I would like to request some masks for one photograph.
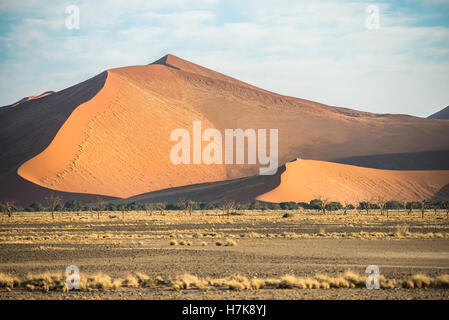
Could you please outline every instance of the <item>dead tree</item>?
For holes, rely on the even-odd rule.
[[[230,214],[231,211],[235,208],[235,204],[233,200],[225,200],[221,202],[219,207],[223,212],[223,214]]]
[[[12,217],[12,212],[14,211],[15,207],[15,201],[12,201],[8,200],[4,202],[2,206],[3,206],[3,210],[6,215],[10,218]]]
[[[190,216],[191,216],[195,205],[195,202],[194,201],[188,200],[186,206]]]
[[[424,218],[426,203],[428,201],[424,200],[421,200],[420,203],[421,208],[422,218]]]
[[[162,215],[164,214],[165,207],[166,209],[166,204],[162,202],[159,202],[154,204],[154,208],[157,210],[159,210],[161,216]]]
[[[48,208],[51,213],[52,219],[54,219],[55,218],[54,213],[58,205],[60,205],[62,198],[62,197],[52,194],[50,196],[46,197],[45,198]]]
[[[326,208],[329,202],[329,198],[324,197],[320,196],[316,199],[320,201],[319,202],[318,204],[324,216],[326,213]]]
[[[147,203],[143,205],[143,207],[147,215],[151,216],[153,215],[154,207],[152,204],[149,204]]]
[[[382,217],[386,211],[387,218],[388,216],[388,209],[386,209],[386,206],[387,202],[383,197],[379,196],[376,200],[376,203],[380,210]]]
[[[104,210],[105,206],[105,202],[101,198],[97,198],[96,200],[96,204],[97,218],[100,219],[100,215],[103,210]]]

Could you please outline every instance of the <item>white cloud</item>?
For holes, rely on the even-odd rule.
[[[366,3],[323,1],[312,2],[270,1],[266,0],[245,2],[227,1],[228,14],[216,9],[222,5],[215,1],[125,1],[115,0],[107,2],[81,2],[81,30],[72,33],[64,29],[64,12],[60,4],[48,11],[39,7],[35,17],[29,15],[31,8],[28,4],[12,5],[12,12],[27,13],[27,18],[0,37],[0,47],[10,51],[19,48],[21,52],[0,62],[2,92],[0,104],[7,104],[25,96],[74,84],[107,68],[148,63],[169,52],[271,91],[340,106],[352,107],[373,112],[408,113],[425,116],[448,104],[449,93],[446,87],[449,80],[449,29],[444,27],[413,27],[415,17],[398,14],[387,3],[379,3],[381,10],[381,27],[378,31],[365,29]],[[6,8],[1,6],[0,13]]]

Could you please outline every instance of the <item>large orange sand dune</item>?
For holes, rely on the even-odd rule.
[[[290,201],[301,202],[309,202],[314,199],[325,198],[343,203],[357,203],[363,201],[372,201],[377,199],[417,201],[434,198],[437,194],[441,193],[443,188],[449,184],[449,170],[431,171],[415,171],[385,170],[366,168],[322,161],[296,159],[298,160],[286,164],[286,171],[282,174],[280,185],[273,190],[259,196],[258,200],[269,202],[286,202]]]
[[[191,132],[192,121],[201,121],[203,129],[215,128],[222,132],[226,129],[279,129],[279,167],[297,157],[330,161],[346,157],[418,152],[425,154],[430,151],[449,150],[449,122],[402,115],[375,114],[330,106],[298,98],[284,96],[261,89],[171,55],[167,55],[151,65],[126,67],[108,70],[101,78],[101,87],[96,79],[38,99],[24,102],[20,108],[6,108],[0,112],[0,134],[5,138],[0,140],[4,156],[0,161],[1,169],[9,174],[0,175],[0,181],[9,186],[0,190],[1,198],[20,195],[25,199],[31,199],[22,186],[24,181],[43,187],[39,197],[54,190],[83,194],[93,194],[123,198],[169,188],[248,177],[258,174],[260,165],[173,165],[168,157],[173,143],[168,140],[173,129],[184,128]],[[86,100],[89,89],[96,95]],[[4,182],[17,180],[21,182],[14,184]],[[44,137],[35,144],[36,137]],[[54,134],[57,123],[59,130]],[[67,201],[71,195],[64,195]]]

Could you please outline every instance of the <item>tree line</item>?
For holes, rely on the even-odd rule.
[[[226,214],[236,213],[240,210],[297,210],[304,209],[319,210],[323,212],[342,210],[345,213],[350,210],[355,210],[364,211],[368,214],[370,210],[380,210],[382,214],[387,213],[388,215],[388,210],[408,210],[410,214],[414,209],[421,209],[424,215],[424,210],[432,210],[445,209],[449,212],[449,202],[446,200],[424,200],[411,202],[394,200],[390,201],[376,200],[367,200],[361,201],[355,205],[350,203],[342,203],[335,201],[330,201],[323,198],[311,200],[309,203],[305,202],[292,202],[270,203],[258,201],[253,201],[249,203],[236,203],[232,200],[228,200],[220,202],[200,202],[189,200],[179,200],[173,203],[167,204],[163,202],[146,203],[138,202],[119,203],[107,202],[99,199],[94,203],[89,204],[74,200],[63,202],[61,197],[52,195],[45,198],[45,204],[38,202],[34,202],[26,207],[17,206],[14,201],[8,201],[0,202],[0,210],[9,216],[14,212],[22,211],[31,212],[51,212],[53,217],[55,212],[59,212],[70,211],[74,212],[91,211],[99,212],[108,211],[145,211],[150,213],[157,212],[163,213],[166,210],[175,210],[184,211],[191,214],[195,210],[221,210]]]

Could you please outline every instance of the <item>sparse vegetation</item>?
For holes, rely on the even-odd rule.
[[[80,291],[90,291],[94,290],[107,291],[114,291],[123,288],[171,288],[177,290],[230,290],[234,291],[272,289],[298,289],[302,290],[311,289],[340,289],[365,288],[366,275],[360,275],[352,271],[348,270],[335,276],[320,274],[310,277],[305,277],[289,274],[276,278],[250,278],[240,275],[234,275],[222,278],[200,277],[190,274],[186,274],[165,280],[161,277],[153,278],[141,273],[130,274],[122,278],[116,277],[101,273],[80,277]],[[6,274],[0,273],[0,288],[12,290],[19,288],[24,288],[30,291],[42,291],[47,292],[56,290],[63,291],[68,291],[65,282],[65,278],[60,274],[47,274],[29,275],[22,279]],[[403,288],[408,289],[438,288],[449,289],[449,274],[444,274],[433,277],[422,274],[415,274],[406,279],[388,279],[383,276],[380,277],[380,288],[385,289]]]

